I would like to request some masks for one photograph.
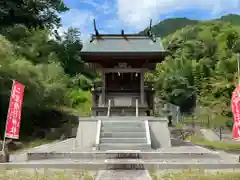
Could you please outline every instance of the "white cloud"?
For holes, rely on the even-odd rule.
[[[87,4],[95,8],[95,10],[96,10],[101,13],[107,15],[113,12],[114,12],[115,6],[116,5],[112,2],[105,0],[100,3],[98,3],[94,0],[81,0],[82,3]]]
[[[118,14],[119,20],[125,24],[129,26],[133,27],[138,30],[140,30],[144,28],[148,25],[151,18],[155,21],[160,19],[161,15],[164,15],[181,10],[199,9],[202,10],[209,11],[213,16],[222,13],[229,12],[240,12],[240,0],[180,0],[140,0],[131,0],[131,4],[129,0],[117,0]]]
[[[83,41],[87,40],[90,36],[89,30],[92,26],[93,20],[95,17],[93,13],[91,11],[85,10],[71,9],[71,10],[63,14],[61,14],[61,18],[63,26],[60,30],[61,34],[63,31],[67,31],[65,30],[70,27],[79,28],[81,33],[81,38]]]
[[[94,18],[95,17],[91,11],[84,10],[72,9],[71,10],[63,14],[61,14],[62,23],[65,25],[70,26],[85,28],[89,23],[90,22],[92,22]]]

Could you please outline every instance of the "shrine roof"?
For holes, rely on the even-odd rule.
[[[151,37],[147,36],[132,34],[119,35],[117,34],[113,34],[111,35],[100,35],[96,36],[96,35],[92,36],[91,40],[83,46],[83,48],[81,52],[81,55],[87,54],[100,53],[118,53],[122,52],[127,53],[135,53],[133,52],[142,53],[162,53],[166,52],[163,47],[161,40],[159,38],[155,39]]]

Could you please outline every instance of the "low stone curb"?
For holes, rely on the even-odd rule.
[[[55,159],[73,159],[80,160],[78,159],[98,160],[112,158],[117,158],[119,154],[123,154],[121,152],[117,153],[97,152],[64,152],[60,153],[56,152],[47,152],[45,153],[38,152],[34,153],[27,153],[27,160],[29,161],[34,160]],[[209,153],[203,152],[205,153],[195,152],[178,152],[180,153],[174,152],[139,152],[141,153],[137,153],[138,157],[139,158],[143,160],[156,159],[162,160],[167,159],[204,159],[208,158],[215,159],[219,159],[218,153]],[[136,153],[132,153],[130,154],[134,154]]]
[[[153,162],[134,161],[128,162],[127,161],[123,162],[107,161],[108,162],[100,161],[92,161],[88,162],[76,162],[66,163],[68,162],[60,163],[46,163],[42,162],[28,163],[0,163],[0,170],[7,169],[60,169],[73,169],[100,170],[104,170],[108,169],[108,166],[110,166],[118,164],[122,164],[126,165],[127,164],[131,165],[136,164],[143,164],[145,169],[149,170],[174,169],[219,169],[217,170],[224,169],[240,169],[240,163],[200,163],[173,163]]]

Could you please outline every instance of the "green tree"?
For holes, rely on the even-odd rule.
[[[33,28],[38,27],[42,28],[46,27],[52,29],[56,26],[59,27],[60,25],[60,18],[57,13],[61,13],[67,11],[68,9],[65,5],[62,0],[43,0],[39,1],[33,0],[3,0],[0,11],[0,21],[1,27],[5,27],[12,26],[16,24],[20,24],[24,25],[29,28]]]
[[[79,74],[79,73],[87,76],[92,79],[96,77],[96,73],[88,68],[86,64],[80,57],[80,52],[83,46],[80,37],[80,33],[79,29],[75,28],[69,28],[64,34],[59,45],[55,50],[55,51],[59,58],[65,70],[65,72],[71,76],[75,76]]]
[[[171,52],[171,56],[167,57],[163,63],[157,65],[157,69],[152,75],[156,82],[156,88],[159,96],[164,99],[168,100],[170,102],[180,106],[183,111],[190,111],[195,104],[202,106],[207,106],[216,114],[220,114],[223,116],[231,116],[230,104],[231,94],[235,84],[233,82],[236,77],[237,64],[235,52],[239,52],[239,38],[240,32],[238,26],[233,26],[228,23],[217,21],[211,21],[196,24],[192,26],[188,26],[165,38],[163,41],[165,45]],[[194,99],[197,102],[193,103]]]

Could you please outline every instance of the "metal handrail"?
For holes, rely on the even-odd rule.
[[[111,104],[111,99],[109,99],[108,104],[108,109],[107,116],[109,117],[110,116]]]
[[[149,124],[148,120],[145,120],[145,126],[146,134],[147,144],[150,145],[151,145],[151,137],[150,133]]]
[[[101,130],[101,124],[102,124],[101,120],[98,120],[97,124],[97,128],[96,139],[96,147],[98,151],[99,149],[100,140]]]
[[[136,117],[140,116],[139,115],[138,103],[138,99],[136,99]]]

